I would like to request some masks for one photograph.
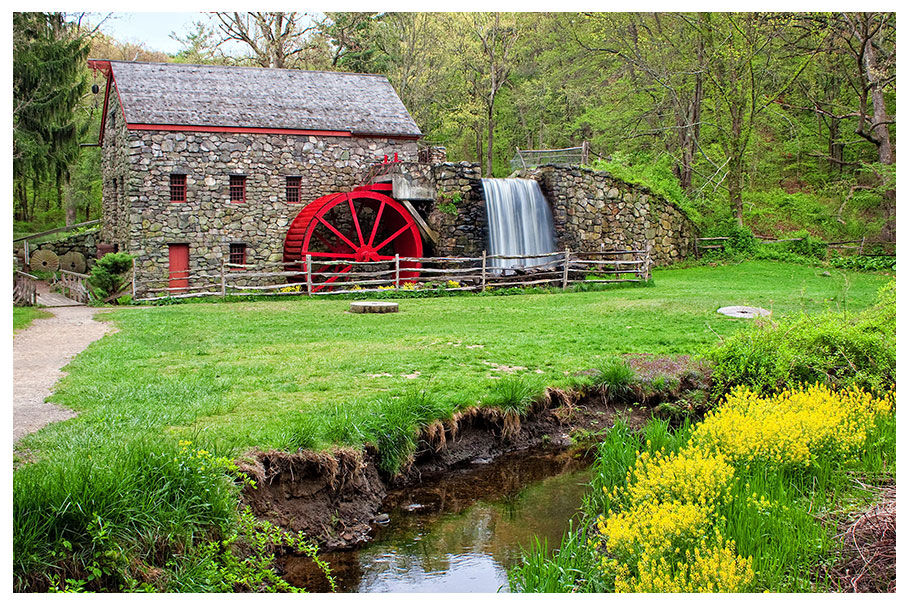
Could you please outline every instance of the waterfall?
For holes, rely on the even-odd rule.
[[[494,255],[534,255],[556,251],[552,213],[536,181],[531,179],[482,179],[486,202],[489,237],[489,254]],[[491,267],[502,268],[540,266],[555,260],[556,256],[531,259],[491,259]]]

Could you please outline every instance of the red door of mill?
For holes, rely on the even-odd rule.
[[[189,244],[169,244],[169,287],[172,289],[184,289],[188,287],[189,283]],[[173,294],[181,291],[169,291]]]

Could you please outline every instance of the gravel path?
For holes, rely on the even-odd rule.
[[[95,321],[92,317],[97,310],[87,307],[60,307],[47,309],[55,317],[34,320],[29,327],[17,333],[13,338],[13,431],[14,443],[26,434],[35,432],[50,423],[74,417],[76,412],[44,401],[58,380],[66,374],[60,370],[92,342],[115,330],[111,325]]]

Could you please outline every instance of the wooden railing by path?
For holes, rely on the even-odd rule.
[[[91,276],[85,274],[77,273],[61,269],[54,273],[54,284],[60,288],[63,295],[68,298],[83,304],[87,304],[90,299],[90,294],[84,282]]]
[[[37,302],[37,286],[38,278],[30,274],[20,271],[15,272],[13,291],[13,299],[14,305],[19,305],[34,306]]]
[[[876,256],[895,256],[896,242],[877,240],[868,240],[864,238],[860,240],[854,240],[827,242],[822,243],[828,250],[833,249],[852,251],[859,255],[868,254],[869,250],[879,247],[882,253],[872,253]],[[696,257],[700,257],[703,251],[724,249],[726,241],[732,238],[719,236],[717,237],[695,238],[695,247]],[[764,243],[803,242],[804,238],[777,239],[763,236],[754,236]]]
[[[136,301],[153,301],[168,298],[185,298],[211,296],[294,295],[327,296],[341,294],[382,292],[392,290],[412,291],[430,288],[443,288],[450,291],[482,291],[488,289],[536,286],[547,286],[565,289],[576,284],[643,282],[650,281],[652,265],[649,251],[638,250],[572,252],[567,250],[539,255],[508,256],[483,254],[479,257],[441,257],[421,258],[396,256],[390,260],[357,262],[349,259],[319,259],[315,264],[310,256],[302,263],[287,264],[281,263],[237,264],[223,262],[220,271],[185,271],[155,280],[135,281],[135,291],[143,296]],[[519,260],[534,262],[533,267],[514,267]]]

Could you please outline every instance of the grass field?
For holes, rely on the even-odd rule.
[[[393,472],[414,451],[416,426],[449,417],[456,408],[481,403],[512,411],[546,386],[567,387],[583,380],[573,374],[604,365],[607,358],[622,353],[696,354],[749,322],[716,314],[717,307],[740,304],[771,308],[776,318],[831,309],[857,311],[871,304],[888,275],[837,272],[825,277],[819,268],[770,262],[748,262],[736,265],[655,271],[653,287],[620,288],[595,292],[509,296],[467,296],[401,300],[399,314],[365,315],[345,313],[350,301],[289,299],[234,303],[203,303],[145,308],[122,308],[106,315],[120,330],[93,344],[69,365],[51,400],[80,412],[76,418],[49,426],[17,442],[13,492],[14,583],[19,592],[74,587],[126,590],[145,578],[141,564],[169,554],[166,590],[225,591],[220,581],[238,570],[209,538],[237,532],[237,487],[225,473],[232,459],[253,448],[290,450],[372,442],[378,446],[380,467]],[[241,587],[260,587],[260,574],[246,571]]]
[[[551,295],[457,297],[400,301],[400,314],[358,315],[344,313],[350,302],[327,300],[278,300],[249,303],[199,304],[117,310],[106,317],[121,329],[92,346],[67,367],[68,374],[51,400],[81,412],[75,420],[53,425],[22,442],[22,446],[46,454],[90,440],[114,440],[149,432],[194,440],[227,455],[251,447],[295,448],[301,425],[312,429],[311,418],[319,418],[316,443],[358,442],[358,429],[388,398],[421,389],[432,394],[444,410],[493,399],[501,377],[511,373],[535,388],[566,385],[572,373],[594,367],[600,357],[633,352],[661,354],[694,353],[747,323],[714,313],[719,306],[752,305],[773,309],[774,317],[847,307],[853,312],[868,305],[886,278],[876,274],[836,273],[828,277],[815,268],[768,262],[749,262],[738,265],[655,271],[653,287]]]

